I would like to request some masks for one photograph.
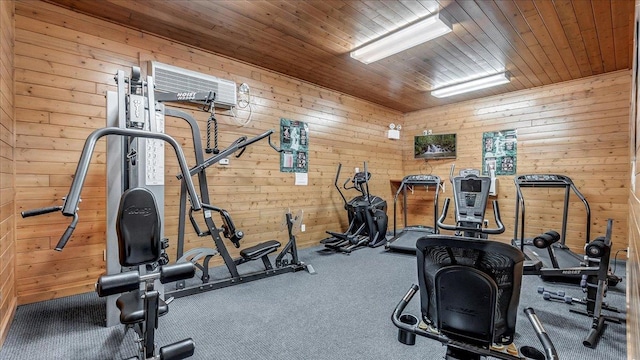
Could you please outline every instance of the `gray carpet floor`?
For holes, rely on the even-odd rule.
[[[292,273],[177,299],[171,304],[169,313],[161,318],[157,338],[158,345],[164,345],[191,336],[196,344],[195,359],[443,359],[445,348],[436,342],[418,337],[414,346],[407,346],[397,342],[397,331],[390,319],[393,310],[411,284],[417,281],[415,256],[385,252],[382,248],[358,250],[350,255],[324,253],[318,248],[300,250],[300,260],[313,265],[317,272],[316,276],[303,272]],[[105,315],[103,302],[94,292],[18,307],[15,318],[0,354],[0,359],[122,359],[136,355],[133,330],[125,333],[122,326],[107,328],[100,326]],[[544,283],[536,276],[524,276],[520,308],[533,307],[553,340],[561,359],[626,359],[626,341],[625,324],[609,324],[595,350],[582,346],[582,339],[592,323],[589,318],[569,312],[569,308],[581,306],[545,301],[537,291],[538,285],[553,290],[565,290],[568,296],[583,297],[581,289],[573,285]],[[515,344],[520,345],[540,346],[525,316],[519,316]],[[621,309],[625,307],[625,281],[608,291],[607,302]],[[405,312],[418,315],[417,295]],[[624,263],[617,266],[617,275],[624,275]],[[250,268],[251,264],[242,264],[241,268]]]

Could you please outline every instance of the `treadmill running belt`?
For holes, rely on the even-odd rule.
[[[405,228],[395,237],[388,241],[386,248],[387,250],[413,254],[415,255],[416,251],[416,242],[419,238],[435,233],[432,227],[413,226]]]

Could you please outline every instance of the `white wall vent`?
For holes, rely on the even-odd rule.
[[[187,92],[205,92],[212,91],[216,93],[215,106],[218,108],[229,109],[236,106],[236,83],[228,80],[222,79],[209,75],[174,66],[153,61],[149,61],[148,66],[148,74],[153,76],[156,91],[168,93]]]

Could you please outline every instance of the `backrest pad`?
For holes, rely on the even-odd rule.
[[[520,293],[524,255],[516,248],[508,244],[487,240],[444,235],[430,235],[417,240],[417,257],[422,316],[424,321],[436,327],[442,326],[449,336],[461,340],[481,343],[490,342],[507,345],[513,341]],[[437,299],[457,299],[461,299],[455,301],[445,300],[447,304],[439,304]],[[494,327],[492,336],[487,334],[487,328]],[[491,300],[495,303],[493,317],[491,313]],[[444,274],[447,280],[437,279]],[[470,290],[476,286],[476,291]]]
[[[158,261],[161,253],[161,236],[160,232],[161,224],[156,201],[154,195],[148,189],[142,188],[134,188],[125,191],[121,197],[116,223],[116,229],[118,238],[119,256],[119,261],[122,266],[134,266],[141,265]]]

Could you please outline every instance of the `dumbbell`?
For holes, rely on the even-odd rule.
[[[552,294],[548,292],[544,292],[543,295],[543,299],[548,301],[555,300],[562,301],[568,304],[572,304],[574,299],[568,296],[560,296]]]
[[[576,303],[583,304],[587,303],[585,301],[577,298],[575,298],[568,296],[560,296],[552,294],[548,292],[544,292],[543,295],[543,299],[547,300],[548,301],[555,300],[562,301],[568,304],[573,304],[574,302]]]
[[[545,290],[543,286],[538,286],[537,291],[539,294],[543,294],[546,292],[552,295],[563,297],[565,296],[565,292],[561,290],[557,291]]]

